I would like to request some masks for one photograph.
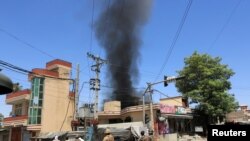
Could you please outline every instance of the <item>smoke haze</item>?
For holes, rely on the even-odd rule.
[[[140,43],[141,45],[140,32],[142,27],[147,21],[151,10],[152,0],[114,0],[103,10],[98,18],[95,22],[95,30],[96,36],[100,44],[104,49],[106,54],[106,58],[109,62],[108,66],[109,78],[110,85],[114,88],[111,94],[111,99],[121,101],[121,107],[124,108],[129,106],[138,105],[139,99],[136,95],[137,91],[133,88],[133,84],[138,78],[138,61],[140,54]]]

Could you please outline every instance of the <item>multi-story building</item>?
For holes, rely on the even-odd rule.
[[[9,137],[10,141],[28,141],[28,140],[30,136],[29,132],[26,130],[28,119],[28,108],[30,96],[31,93],[29,89],[25,89],[20,91],[11,93],[6,96],[6,98],[5,102],[8,104],[12,105],[12,110],[10,114],[10,117],[4,118],[4,122],[3,123],[4,127],[9,129]]]
[[[45,139],[47,133],[62,131],[71,131],[71,121],[73,120],[74,108],[74,94],[70,90],[70,85],[73,83],[70,79],[70,75],[72,64],[68,62],[61,60],[57,59],[46,63],[45,69],[33,69],[31,73],[28,78],[31,83],[31,89],[24,90],[12,93],[6,96],[6,103],[12,105],[12,116],[4,119],[4,126],[10,128],[10,141],[25,141],[31,137],[35,140],[40,139],[42,134]]]

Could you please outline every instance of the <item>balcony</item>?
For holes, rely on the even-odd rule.
[[[11,93],[6,95],[6,100],[4,101],[8,104],[14,104],[18,102],[29,100],[30,96],[31,93],[29,89],[24,89],[26,90],[23,90]]]
[[[15,127],[20,126],[27,126],[28,116],[26,115],[21,115],[23,116],[10,117],[4,118],[3,122],[3,126],[6,126],[4,127],[9,126]]]

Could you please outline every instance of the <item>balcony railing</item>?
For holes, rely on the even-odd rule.
[[[20,96],[25,95],[29,94],[28,95],[31,93],[29,89],[24,89],[26,90],[23,90],[11,93],[6,95],[6,99],[8,99]]]
[[[27,115],[24,115],[20,116],[10,117],[4,118],[3,123],[4,126],[16,126],[21,125],[26,126],[27,124],[28,116]]]
[[[31,91],[28,89],[24,89],[26,90],[23,90],[11,93],[6,95],[6,103],[8,104],[12,104],[16,102],[16,101],[23,100],[29,100],[29,95],[30,97]]]

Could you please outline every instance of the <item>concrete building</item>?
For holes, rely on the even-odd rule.
[[[248,105],[240,105],[238,110],[227,114],[226,117],[226,122],[233,123],[231,122],[236,123],[243,123],[250,124],[250,113],[248,107]]]
[[[190,109],[188,103],[187,99],[185,99],[181,96],[177,96],[179,97],[175,97],[160,99],[160,102],[156,104],[153,104],[154,126],[155,135],[160,136],[165,134],[176,133],[188,133],[193,131],[192,121],[193,117]],[[143,120],[143,115],[142,113],[143,109],[143,105],[133,106],[128,107],[121,110],[121,106],[120,101],[112,101],[104,103],[104,110],[99,112],[98,115],[98,119],[100,124],[107,124],[127,122],[142,122]],[[149,118],[150,116],[150,112],[149,105],[145,105],[145,114],[147,114]]]
[[[62,60],[57,59],[46,63],[45,69],[33,69],[31,73],[28,78],[31,83],[31,89],[24,90],[12,93],[6,96],[6,103],[12,105],[12,116],[4,119],[4,127],[10,129],[10,136],[9,141],[28,141],[30,137],[35,140],[39,140],[41,134],[45,138],[47,133],[62,131],[71,131],[71,121],[73,120],[74,106],[74,93],[70,92],[70,86],[72,82],[69,78],[70,78],[70,72],[73,64]]]
[[[27,131],[28,115],[28,108],[31,91],[29,89],[25,89],[20,91],[11,93],[7,95],[6,96],[6,101],[5,99],[6,104],[12,105],[12,110],[9,117],[4,118],[3,127],[9,130],[9,141],[28,141],[30,136],[31,136],[29,132]]]

